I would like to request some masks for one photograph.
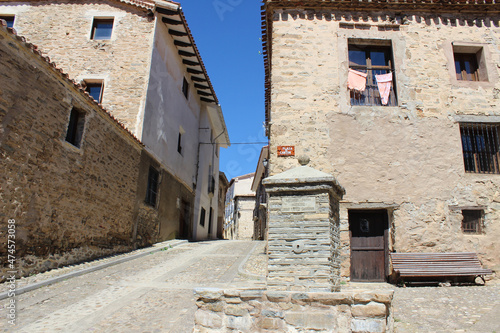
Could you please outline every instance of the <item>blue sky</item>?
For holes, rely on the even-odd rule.
[[[179,0],[222,108],[229,133],[230,141],[236,143],[267,142],[264,132],[263,124],[264,120],[264,72],[261,39],[260,0]],[[258,145],[239,145],[235,144],[226,149],[221,149],[220,170],[224,172],[229,180],[234,177],[255,171],[262,144]]]

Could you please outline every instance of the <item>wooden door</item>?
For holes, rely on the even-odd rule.
[[[351,281],[385,281],[386,277],[387,248],[388,222],[387,210],[349,210],[349,217],[350,238],[351,260],[351,266],[350,277]]]

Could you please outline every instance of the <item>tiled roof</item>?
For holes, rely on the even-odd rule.
[[[57,67],[55,63],[50,61],[50,58],[42,55],[37,46],[31,43],[27,42],[25,37],[17,35],[15,29],[11,28],[7,28],[5,20],[0,20],[0,29],[5,30],[13,36],[14,36],[17,41],[28,50],[48,64],[50,67],[61,79],[74,86],[80,94],[99,109],[106,114],[120,127],[135,141],[140,145],[143,146],[145,145],[119,121],[99,103],[96,101],[89,94],[79,83],[72,79],[70,79],[68,74],[63,72],[61,68]]]
[[[336,10],[356,12],[362,12],[396,10],[402,11],[403,13],[428,12],[437,13],[441,12],[452,13],[500,14],[500,0],[301,0],[262,0],[263,4],[261,8],[261,20],[262,42],[265,72],[265,121],[267,125],[270,122],[271,79],[272,37],[272,31],[273,13],[274,9],[313,9]],[[266,127],[266,135],[269,135],[267,126]]]
[[[163,23],[167,25],[169,32],[176,43],[179,53],[179,55],[190,74],[198,95],[203,102],[219,104],[218,100],[202,59],[191,32],[180,4],[176,2],[167,0],[109,0],[133,6],[149,11],[159,13],[163,19]],[[0,0],[0,2],[19,2],[11,0]],[[28,0],[42,2],[51,3],[46,0]]]

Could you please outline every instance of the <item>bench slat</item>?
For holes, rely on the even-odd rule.
[[[492,270],[482,268],[481,264],[476,253],[470,252],[464,252],[462,253],[457,252],[453,253],[390,253],[393,270],[403,277],[442,277],[465,276],[479,276],[492,274]]]

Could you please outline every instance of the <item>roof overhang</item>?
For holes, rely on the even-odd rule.
[[[252,183],[251,190],[255,192],[256,192],[260,183],[263,178],[265,171],[264,160],[269,158],[269,146],[265,146],[263,147],[262,147],[257,166],[254,178]]]
[[[215,138],[216,143],[218,143],[220,147],[227,148],[230,146],[230,141],[228,133],[222,111],[220,105],[207,104],[207,108],[208,114],[214,128],[214,131],[216,135]]]
[[[179,4],[162,1],[157,1],[154,10],[158,15],[158,19],[166,26],[169,33],[173,39],[179,55],[194,84],[194,87],[201,101],[210,104],[218,105],[219,103],[207,72],[192,35],[181,7]]]

